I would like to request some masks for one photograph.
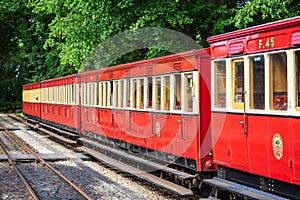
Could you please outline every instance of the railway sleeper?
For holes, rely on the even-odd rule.
[[[49,154],[37,154],[46,161],[52,162],[68,160],[72,159],[75,157],[85,161],[91,160],[89,156],[86,155],[81,153],[71,154],[56,153],[53,153]],[[11,154],[11,157],[13,161],[17,163],[30,162],[37,162],[37,158],[34,155],[30,154]],[[3,154],[0,154],[0,162],[7,162],[8,160],[8,159],[7,155]]]

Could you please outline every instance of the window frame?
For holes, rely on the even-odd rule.
[[[245,64],[245,57],[238,57],[240,58],[235,58],[231,59],[231,90],[232,108],[235,109],[244,109],[245,97],[243,93],[244,92],[246,88],[245,87],[245,73],[246,69]],[[235,101],[236,97],[235,90],[236,83],[235,72],[235,67],[234,63],[241,62],[242,61],[244,66],[243,77],[243,91],[241,93],[243,100],[242,102],[237,102]]]

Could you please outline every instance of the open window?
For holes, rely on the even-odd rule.
[[[225,108],[226,106],[226,64],[225,60],[221,60],[219,61],[215,61],[214,64],[214,105],[215,108]]]
[[[137,108],[140,109],[144,109],[144,79],[140,78],[142,79],[138,79],[137,90]]]
[[[160,110],[161,108],[161,77],[154,77],[154,84],[153,91],[154,97],[153,102],[154,100],[153,105],[153,109],[156,110]]]
[[[130,79],[126,79],[125,81],[124,79],[124,93],[123,91],[124,95],[124,107],[130,107],[130,99],[131,101],[130,94],[131,90],[130,85]]]
[[[285,52],[281,53],[270,54],[270,109],[275,110],[287,110],[287,56]]]
[[[113,90],[112,105],[113,107],[117,107],[118,105],[118,101],[117,103],[118,99],[118,93],[119,89],[118,85],[119,85],[118,81],[113,81]]]
[[[170,110],[170,95],[171,97],[170,92],[171,94],[170,85],[170,76],[163,76],[163,83],[162,88],[163,86],[162,104],[162,109],[167,111]]]
[[[130,80],[131,84],[131,88],[130,101],[130,107],[132,108],[136,108],[137,94],[137,79],[132,79]]]
[[[95,101],[94,105],[97,106],[99,105],[99,83],[94,83],[95,85]]]
[[[244,105],[244,60],[242,59],[232,60],[232,90],[233,108],[239,109],[243,109]]]
[[[181,74],[175,74],[174,77],[175,75],[174,82],[174,106],[173,110],[181,110],[182,99],[181,98]]]
[[[123,100],[124,96],[123,98],[124,86],[124,80],[120,80],[118,83],[118,108],[123,108],[124,105]]]
[[[193,112],[194,110],[194,104],[193,99],[195,90],[194,83],[195,85],[194,80],[193,73],[185,73],[184,76],[184,107],[183,111],[186,112]]]
[[[146,85],[147,89],[146,91],[147,93],[146,98],[147,96],[147,100],[146,101],[147,103],[146,106],[147,104],[146,108],[152,109],[153,101],[152,96],[153,98],[152,92],[153,94],[153,90],[152,77],[147,77],[147,81]]]
[[[254,56],[250,57],[250,108],[253,109],[264,109],[265,107],[265,65],[264,56],[262,55],[256,55],[258,56]]]

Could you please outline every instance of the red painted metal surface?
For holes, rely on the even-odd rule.
[[[300,138],[299,134],[300,128],[300,124],[299,115],[295,114],[291,112],[287,115],[279,112],[273,113],[262,110],[249,113],[248,110],[244,111],[246,115],[247,131],[245,135],[244,130],[244,125],[245,121],[243,111],[227,106],[226,111],[219,109],[212,110],[211,130],[213,145],[214,163],[218,165],[224,166],[262,176],[290,183],[294,183],[300,186],[300,164],[299,160],[300,152]],[[212,59],[229,57],[235,54],[244,55],[261,52],[292,48],[300,44],[299,33],[300,21],[300,17],[293,18],[249,28],[208,38],[208,40],[211,44],[211,51]],[[295,76],[290,74],[288,77]]]
[[[169,154],[176,157],[187,158],[196,162],[194,169],[201,171],[209,170],[204,166],[210,166],[206,162],[213,159],[208,155],[211,149],[211,145],[209,136],[210,116],[210,64],[209,49],[192,51],[121,65],[104,69],[86,72],[76,75],[72,75],[41,82],[42,88],[47,87],[52,87],[77,83],[81,88],[81,83],[96,82],[110,80],[115,80],[123,78],[152,76],[172,73],[177,72],[198,71],[199,79],[199,95],[198,100],[199,114],[176,113],[145,110],[106,108],[87,106],[83,106],[79,97],[79,105],[73,106],[66,105],[48,102],[42,104],[42,112],[41,119],[58,124],[78,129],[81,133],[86,132],[90,132],[114,139],[134,145]],[[158,123],[160,127],[160,132],[156,133],[156,127]],[[216,170],[213,166],[211,170]]]
[[[30,115],[34,117],[40,118],[41,110],[41,104],[37,102],[22,102],[22,107],[23,113]],[[36,83],[25,85],[23,87],[23,91],[30,90],[39,89],[41,86],[39,82],[37,83]],[[38,97],[36,98],[41,98],[39,97]]]
[[[288,19],[258,26],[248,28],[228,33],[210,37],[206,40],[210,43],[211,51],[211,57],[214,58],[227,57],[231,55],[238,54],[247,54],[256,52],[260,52],[278,49],[282,49],[292,47],[300,44],[300,32],[298,27],[300,26],[300,17],[296,17]]]
[[[45,103],[41,103],[41,119],[44,120],[55,123],[57,123],[57,125],[60,125],[68,127],[73,128],[79,131],[80,121],[80,112],[79,105],[61,104],[57,104],[57,102],[49,102]],[[75,84],[79,84],[79,80],[77,76],[78,75],[69,75],[69,76],[57,78],[49,80],[43,81],[41,83],[41,88],[45,88]]]
[[[205,143],[205,151],[201,152],[201,144],[209,133],[210,115],[210,57],[206,50],[201,50],[197,52],[193,51],[137,62],[122,65],[105,69],[82,73],[80,75],[82,83],[109,80],[115,80],[120,78],[150,76],[185,71],[198,70],[200,75],[199,82],[200,86],[199,93],[199,109],[200,115],[173,114],[154,111],[147,111],[122,109],[100,108],[94,108],[86,106],[81,106],[82,132],[85,131],[91,132],[122,141],[131,144],[181,157],[188,158],[196,161],[196,169],[200,171],[205,169],[205,162],[212,158],[207,155],[211,149],[210,140],[207,139]],[[160,123],[160,134],[155,133],[156,123]]]

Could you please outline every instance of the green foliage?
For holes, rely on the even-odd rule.
[[[23,106],[21,106],[21,101],[14,102],[0,101],[0,111],[7,111],[12,110],[19,109]]]
[[[279,20],[299,15],[300,2],[295,0],[287,0],[283,1],[279,0],[253,0],[240,10],[237,10],[237,14],[234,17],[233,22],[238,29],[256,25]]]
[[[15,101],[21,99],[21,85],[27,83],[34,82],[78,72],[79,70],[90,69],[92,65],[102,67],[165,55],[174,52],[166,50],[162,46],[178,46],[178,50],[189,50],[183,42],[179,41],[173,43],[173,35],[162,43],[162,36],[158,33],[144,33],[143,39],[135,39],[130,36],[120,39],[118,43],[105,43],[110,38],[127,30],[136,30],[146,27],[158,27],[170,29],[184,34],[197,41],[200,46],[207,47],[206,39],[210,36],[242,28],[277,20],[299,15],[300,2],[295,0],[288,0],[284,1],[276,0],[214,0],[210,1],[204,0],[147,0],[143,1],[137,0],[104,0],[100,1],[88,0],[32,0],[28,1],[16,0],[0,0],[0,26],[1,30],[0,41],[0,51],[1,77],[5,77],[0,80],[0,101]],[[119,52],[118,49],[128,49],[128,52]],[[107,63],[112,57],[114,62]],[[90,55],[96,49],[97,53]],[[100,59],[100,63],[94,62]]]

